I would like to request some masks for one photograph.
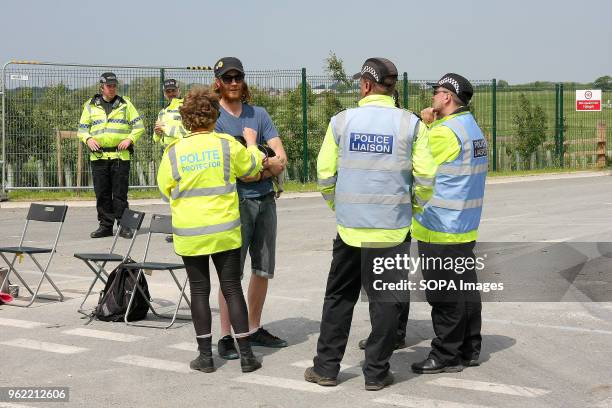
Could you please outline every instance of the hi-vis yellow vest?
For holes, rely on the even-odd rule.
[[[161,135],[154,133],[153,137],[154,143],[161,143],[162,147],[166,147],[176,139],[181,138],[188,134],[188,131],[184,128],[179,109],[183,104],[183,99],[177,98],[173,98],[168,106],[160,111],[157,119],[163,123],[163,134]]]
[[[103,149],[103,151],[97,152],[90,152],[90,160],[109,159],[113,159],[130,160],[130,154],[129,150],[119,151],[114,150],[124,139],[131,139],[133,144],[138,140],[145,130],[142,118],[128,98],[119,96],[114,103],[112,112],[107,116],[105,111],[101,104],[102,96],[98,94],[85,103],[81,117],[79,121],[78,136],[85,143],[91,137],[95,139]]]
[[[254,175],[261,171],[263,155],[255,146],[244,147],[232,136],[226,134],[213,132],[197,132],[177,140],[168,146],[164,153],[157,177],[158,185],[163,197],[170,202],[172,217],[174,247],[177,254],[187,256],[207,255],[241,247],[241,238],[239,205],[235,178]]]

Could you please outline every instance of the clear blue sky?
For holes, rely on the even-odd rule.
[[[325,58],[331,50],[343,59],[347,73],[357,72],[366,57],[382,56],[390,59],[412,79],[433,79],[451,70],[473,79],[499,78],[518,83],[538,80],[587,82],[603,75],[612,75],[612,22],[612,0],[568,1],[517,0],[501,2],[478,0],[447,1],[336,1],[332,0],[288,1],[215,1],[179,0],[162,2],[134,0],[95,2],[80,0],[50,1],[16,0],[3,2],[0,32],[0,62],[17,59],[91,63],[186,66],[191,65],[211,65],[221,56],[238,56],[247,69],[290,69],[304,67],[311,73],[322,73]]]

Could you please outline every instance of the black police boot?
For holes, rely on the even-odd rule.
[[[386,376],[381,380],[365,380],[365,390],[370,391],[377,391],[381,390],[386,387],[392,385],[394,381],[394,378],[391,372],[387,372]]]
[[[412,371],[419,374],[433,374],[440,373],[444,372],[451,373],[461,372],[464,367],[460,364],[442,363],[431,357],[429,357],[423,361],[416,363],[412,364],[411,367]]]
[[[119,227],[121,228],[119,234],[122,238],[128,239],[132,239],[134,234],[133,230],[127,227]]]
[[[100,225],[97,230],[93,231],[90,235],[91,238],[100,238],[104,237],[113,236],[113,231],[112,227],[107,227]]]
[[[197,338],[199,354],[197,358],[190,362],[190,368],[194,370],[210,373],[215,371],[214,362],[212,357],[211,338],[210,337],[206,338]]]
[[[394,350],[402,349],[407,347],[407,345],[404,337],[401,338],[396,340],[396,342],[394,345]],[[365,350],[365,349],[367,342],[367,338],[359,341],[358,346],[360,349]]]
[[[262,364],[257,360],[252,351],[248,338],[244,338],[238,339],[238,344],[240,352],[240,359],[241,369],[243,373],[252,372],[262,367]]]

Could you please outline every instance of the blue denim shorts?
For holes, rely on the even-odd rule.
[[[277,229],[277,219],[275,198],[273,193],[264,196],[255,198],[242,198],[239,205],[241,222],[242,245],[241,252],[241,271],[243,271],[246,258],[247,252],[250,254],[252,274],[269,279],[274,277],[275,261],[275,252]]]

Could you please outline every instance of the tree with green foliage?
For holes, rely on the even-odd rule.
[[[507,88],[509,87],[509,83],[506,80],[500,79],[497,82],[497,87],[500,88]]]
[[[347,75],[344,68],[342,59],[338,58],[334,52],[330,51],[329,56],[325,60],[325,64],[324,68],[325,72],[329,74],[336,82],[334,86],[337,92],[341,93],[346,92],[351,90],[353,82]]]
[[[527,98],[523,92],[519,96],[519,110],[514,116],[513,123],[516,127],[517,131],[515,147],[517,151],[524,160],[528,159],[546,139],[546,133],[548,129],[546,114],[542,107],[538,105],[532,107],[531,103]]]
[[[593,87],[597,89],[599,89],[603,91],[608,91],[612,90],[612,77],[607,75],[597,78],[593,83]]]

